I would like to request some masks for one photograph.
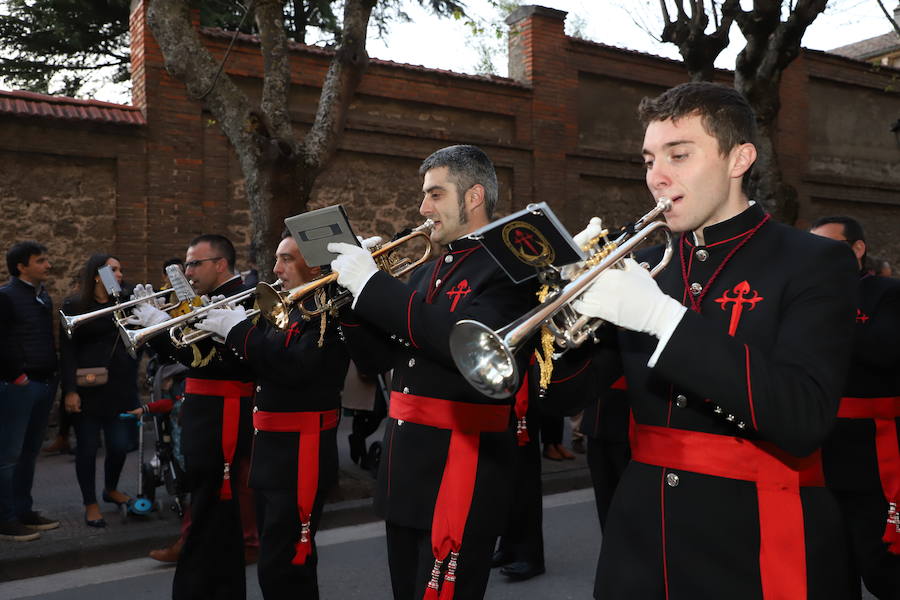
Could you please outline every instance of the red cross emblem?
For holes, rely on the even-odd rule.
[[[448,291],[446,293],[451,302],[450,312],[454,312],[461,297],[466,296],[471,291],[467,279],[463,279],[458,284]]]
[[[287,348],[291,340],[294,335],[299,335],[301,331],[301,328],[298,322],[294,322],[290,324],[290,326],[285,332],[286,334],[284,343],[284,347]]]
[[[732,290],[735,296],[729,296],[727,291],[723,292],[723,296],[714,300],[720,304],[722,310],[726,310],[728,304],[733,302],[731,317],[729,327],[729,335],[734,336],[740,320],[744,305],[749,305],[749,310],[753,310],[758,302],[763,300],[764,298],[760,296],[757,291],[753,290],[753,296],[748,297],[751,291],[749,283],[746,280],[736,285]]]
[[[859,309],[857,309],[856,322],[859,323],[866,324],[866,323],[869,319],[869,317]]]
[[[526,247],[527,249],[527,254],[532,255],[536,255],[540,253],[532,241],[534,239],[534,235],[526,229],[518,228],[512,231],[513,235],[512,243],[523,252]]]

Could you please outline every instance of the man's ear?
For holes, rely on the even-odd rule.
[[[465,205],[470,213],[479,207],[484,205],[485,191],[484,187],[480,184],[475,184],[466,191],[465,196]]]
[[[745,143],[737,146],[732,150],[733,162],[731,173],[731,177],[740,177],[746,174],[757,158],[757,151],[754,145],[750,143]]]

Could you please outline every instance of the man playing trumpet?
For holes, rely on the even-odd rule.
[[[336,431],[340,415],[341,388],[348,368],[349,356],[338,338],[337,324],[323,314],[309,319],[302,318],[298,306],[292,305],[285,329],[279,329],[263,318],[254,322],[246,318],[244,309],[211,309],[196,328],[213,332],[225,340],[226,351],[239,357],[253,371],[257,384],[253,414],[254,438],[249,484],[256,492],[260,530],[259,583],[265,600],[318,598],[316,565],[317,559],[314,537],[322,510],[324,497],[337,480],[338,461]],[[316,278],[320,269],[308,266],[290,234],[286,230],[277,249],[274,271],[285,289],[293,289]]]
[[[429,598],[451,598],[455,589],[457,599],[483,598],[495,539],[506,520],[516,439],[511,427],[511,398],[495,400],[477,393],[456,370],[449,352],[448,333],[456,321],[470,317],[498,327],[534,304],[528,286],[516,287],[478,242],[465,236],[490,222],[499,194],[493,164],[481,150],[472,146],[453,146],[436,151],[422,163],[419,172],[424,176],[423,197],[419,213],[435,222],[430,239],[445,249],[437,258],[415,269],[406,284],[379,270],[367,249],[343,243],[329,244],[328,249],[341,255],[331,263],[340,284],[354,295],[353,310],[343,313],[340,324],[353,359],[362,372],[393,371],[390,408],[378,481],[376,509],[386,520],[388,555],[394,598],[406,600]]]
[[[173,599],[243,599],[246,594],[244,560],[254,561],[258,545],[252,493],[247,486],[251,437],[251,410],[253,391],[253,374],[246,362],[209,338],[177,349],[166,335],[158,335],[149,344],[161,355],[188,366],[184,401],[181,418],[187,486],[191,493],[191,525],[177,564],[173,585]],[[235,251],[231,242],[222,235],[206,234],[192,240],[186,253],[185,272],[198,294],[230,297],[246,289],[239,276],[234,273]],[[144,327],[161,324],[171,317],[148,301],[133,310],[134,318]]]

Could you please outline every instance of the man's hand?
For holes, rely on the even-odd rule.
[[[584,229],[574,236],[574,242],[580,248],[594,238],[598,236],[603,229],[600,217],[592,217],[587,225]],[[572,280],[582,271],[583,261],[564,266],[561,272],[562,278],[566,280]]]
[[[238,305],[232,308],[216,308],[207,310],[204,319],[192,326],[197,329],[212,332],[222,339],[225,340],[233,327],[247,318],[246,311],[243,306]]]
[[[381,236],[374,236],[367,238],[363,238],[360,236],[356,236],[361,246],[367,250],[371,250],[383,242]]]
[[[354,298],[358,297],[369,278],[377,272],[378,268],[368,250],[364,248],[350,244],[341,242],[335,243],[328,243],[327,250],[340,255],[331,262],[331,269],[338,274],[338,283],[353,294]]]
[[[169,315],[158,308],[152,303],[142,303],[132,308],[131,315],[127,318],[127,322],[132,325],[136,325],[140,327],[147,327],[162,323],[170,319]]]
[[[135,285],[131,297],[132,300],[139,299],[145,299],[155,307],[160,308],[165,305],[165,297],[152,298],[154,292],[152,284],[147,284],[139,284]]]
[[[66,412],[71,413],[81,413],[81,400],[79,394],[76,392],[70,392],[65,395],[64,400],[64,405]]]
[[[648,333],[658,338],[667,338],[679,323],[686,310],[679,302],[663,293],[647,270],[636,263],[633,259],[628,258],[623,261],[624,269],[611,268],[604,270],[572,306],[576,312],[603,320],[633,331]]]

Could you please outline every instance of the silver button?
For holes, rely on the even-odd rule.
[[[445,256],[444,261],[445,263],[449,263],[453,262],[453,256],[448,254],[448,255]]]
[[[402,426],[404,423],[404,421],[402,420],[397,420],[397,424],[398,426]]]
[[[254,406],[252,411],[253,413],[257,413],[259,410],[258,406]]]
[[[409,394],[410,393],[410,389],[408,387],[404,387],[403,389],[403,393],[405,394]]]
[[[409,368],[410,367],[414,367],[416,363],[415,359],[413,358],[411,358],[408,363]]]
[[[669,472],[666,476],[666,482],[668,486],[672,487],[676,487],[679,485],[680,479],[677,474],[673,472]]]
[[[677,395],[675,399],[675,403],[678,408],[683,408],[687,406],[687,399],[685,395],[680,394],[678,395]]]
[[[410,345],[411,345],[409,341],[405,341],[404,344],[405,347],[410,347]]]
[[[257,385],[255,389],[256,389],[256,392],[260,392],[262,388],[260,387],[262,386]]]
[[[720,406],[716,405],[714,409],[714,413],[719,415],[723,414],[724,411],[723,410]]]
[[[701,284],[696,282],[695,282],[690,285],[690,291],[692,295],[697,296],[701,293],[703,288]]]
[[[702,248],[697,250],[695,254],[697,259],[702,262],[704,262],[708,259],[709,255],[708,251]]]
[[[731,414],[727,414],[729,415],[726,415],[725,420],[732,423],[736,421],[736,419],[735,415]]]
[[[435,288],[439,287],[441,285],[442,281],[441,279],[436,279],[435,284]]]
[[[390,339],[394,340],[398,339],[397,338],[396,334],[391,334],[390,337]]]
[[[258,429],[254,428],[254,435],[257,435],[259,431]]]
[[[742,421],[739,421],[737,424],[737,428],[741,430],[745,429],[746,428],[746,424]]]

